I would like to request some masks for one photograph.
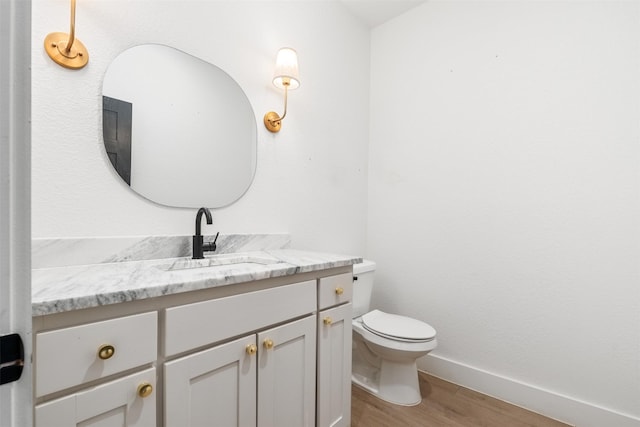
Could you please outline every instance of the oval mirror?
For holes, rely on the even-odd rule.
[[[124,51],[108,67],[103,84],[103,135],[106,152],[111,164],[122,179],[135,192],[152,201],[167,206],[195,208],[205,206],[211,208],[227,206],[240,198],[248,189],[255,173],[257,148],[256,121],[252,107],[238,83],[220,68],[176,49],[161,45],[140,45]]]

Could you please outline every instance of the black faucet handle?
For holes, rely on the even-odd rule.
[[[216,251],[217,247],[216,243],[219,235],[219,232],[217,232],[213,242],[208,242],[203,244],[203,251],[209,251],[211,252]]]

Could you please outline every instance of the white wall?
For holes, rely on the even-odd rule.
[[[582,425],[640,425],[640,152],[640,6],[637,2],[431,1],[373,30],[372,47],[368,256],[379,263],[375,301],[379,306],[427,321],[438,330],[439,347],[421,363],[423,368],[458,367],[449,372],[480,372],[479,380],[461,374],[457,379],[482,390],[484,380],[510,383],[503,390],[526,388],[601,409],[618,421],[604,424],[577,411],[553,407],[558,401],[520,403]]]
[[[86,0],[77,4],[76,35],[90,51],[89,66],[79,71],[66,70],[49,60],[41,45],[48,32],[69,31],[69,0],[39,0],[33,4],[32,54],[33,78],[33,119],[32,222],[34,238],[54,237],[193,234],[195,215],[194,209],[168,208],[153,204],[129,191],[109,165],[102,143],[101,92],[103,76],[110,62],[125,49],[142,43],[161,43],[177,48],[221,67],[238,81],[252,103],[258,124],[258,167],[253,185],[239,202],[213,212],[214,225],[204,227],[204,233],[291,232],[294,247],[327,251],[360,254],[364,252],[366,203],[369,67],[369,31],[336,1],[275,2],[269,1],[144,1]],[[302,85],[290,94],[288,115],[279,134],[270,134],[261,123],[264,112],[283,109],[283,93],[271,84],[276,51],[284,45],[298,50]]]

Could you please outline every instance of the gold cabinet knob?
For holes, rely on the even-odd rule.
[[[254,344],[250,344],[246,346],[246,353],[250,355],[252,355],[256,353],[257,351],[257,346]]]
[[[153,386],[150,383],[144,382],[138,386],[137,391],[138,396],[145,398],[152,394],[153,390]]]
[[[336,295],[340,296],[341,295],[344,293],[344,289],[342,287],[338,287],[334,289],[336,290],[335,291]]]
[[[274,347],[274,342],[270,339],[265,339],[263,342],[263,344],[264,348],[268,350]]]
[[[332,318],[328,316],[323,319],[323,323],[326,325],[331,325],[332,323]]]
[[[103,360],[106,360],[111,358],[115,353],[115,347],[111,345],[107,344],[104,344],[99,347],[98,352],[98,357]]]

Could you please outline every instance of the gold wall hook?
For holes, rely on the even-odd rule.
[[[70,33],[55,32],[47,35],[44,42],[44,46],[45,50],[51,59],[58,64],[66,68],[73,69],[80,69],[87,65],[89,58],[88,51],[81,41],[75,38],[75,18],[76,0],[71,0],[71,6]]]

